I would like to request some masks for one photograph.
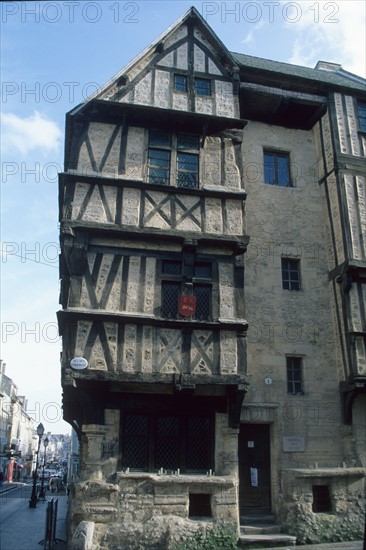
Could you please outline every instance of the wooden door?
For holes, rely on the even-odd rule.
[[[271,486],[270,463],[270,431],[269,424],[241,424],[239,438],[239,493],[240,511],[241,515],[253,513],[269,513],[271,510]]]

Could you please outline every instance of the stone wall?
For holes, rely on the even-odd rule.
[[[325,543],[352,540],[358,540],[363,539],[365,506],[364,499],[364,480],[365,472],[363,468],[337,468],[333,469],[315,469],[311,471],[283,471],[283,498],[278,510],[278,518],[285,526],[289,533],[297,536],[298,544],[308,544]],[[316,512],[313,508],[314,499],[312,487],[321,485],[329,487],[330,505],[330,510],[326,512]]]
[[[169,550],[176,543],[188,538],[197,530],[208,529],[216,525],[228,526],[237,530],[239,525],[238,506],[238,465],[237,430],[228,428],[227,414],[216,414],[216,439],[215,456],[216,472],[209,471],[206,475],[182,475],[178,472],[157,472],[151,473],[133,472],[128,469],[119,472],[115,461],[102,456],[106,443],[115,441],[115,429],[117,425],[115,411],[107,411],[106,426],[85,425],[81,449],[81,469],[84,479],[71,486],[69,513],[69,539],[76,538],[80,522],[86,521],[94,523],[93,550],[116,550],[122,547],[131,550]]]

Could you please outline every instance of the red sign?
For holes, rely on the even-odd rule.
[[[182,295],[180,296],[179,305],[179,312],[182,316],[186,317],[190,317],[194,315],[195,314],[196,306],[196,296],[192,295]]]

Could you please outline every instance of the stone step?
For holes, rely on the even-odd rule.
[[[238,544],[239,548],[248,548],[252,549],[259,548],[273,548],[281,546],[287,546],[291,547],[296,545],[296,537],[284,534],[241,534],[239,538]]]
[[[281,532],[281,525],[277,524],[268,524],[262,523],[264,524],[250,525],[241,525],[241,533],[249,535],[254,534],[280,534]]]
[[[272,514],[248,514],[244,515],[240,515],[240,525],[247,525],[268,524],[276,524],[276,519],[274,515]]]

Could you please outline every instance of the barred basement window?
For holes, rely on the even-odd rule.
[[[286,258],[282,258],[281,262],[282,272],[282,285],[283,289],[290,290],[296,290],[296,291],[300,290],[300,261],[298,260]]]

